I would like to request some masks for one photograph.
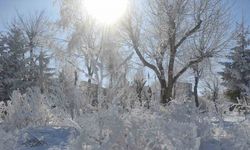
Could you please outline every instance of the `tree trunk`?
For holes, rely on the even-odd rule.
[[[161,89],[160,94],[160,102],[164,105],[168,104],[167,103],[167,91],[166,80],[160,80]]]
[[[110,77],[110,81],[109,86],[110,89],[113,88],[113,74],[111,73]]]
[[[174,84],[174,73],[173,75],[174,70],[175,54],[174,50],[172,50],[169,63],[168,70],[168,81],[167,92],[166,99],[167,97],[167,102],[170,102],[172,97],[173,90]]]
[[[213,96],[212,99],[214,103],[217,114],[218,112],[218,108],[216,102],[216,101],[218,98],[218,88],[215,87],[213,92]]]
[[[34,80],[35,76],[34,73],[34,69],[33,71],[35,64],[34,65],[34,60],[33,56],[34,58],[33,50],[34,46],[32,42],[29,43],[30,48],[29,52],[30,50],[29,54],[30,52],[30,59],[29,57],[30,61],[29,63],[31,64],[29,64],[30,66],[29,72],[30,71],[28,78],[28,81],[30,81],[34,82],[35,78]]]
[[[39,81],[40,91],[43,95],[45,89],[44,84],[45,80],[44,82],[45,78],[44,80],[44,75],[43,60],[43,53],[41,52],[39,56]]]
[[[214,100],[213,100],[216,111],[218,114],[218,109],[215,98]]]
[[[168,84],[166,95],[166,97],[167,103],[171,101],[173,97],[172,98],[173,88],[173,84],[171,83],[172,84]]]
[[[91,84],[92,77],[93,75],[93,71],[91,66],[87,66],[88,76],[88,84]]]
[[[138,95],[139,103],[140,101],[140,106],[142,106],[142,91],[139,91]]]
[[[29,44],[30,48],[30,61],[32,62],[29,62],[33,65],[34,62],[32,61],[34,61],[33,56],[34,58],[33,51],[34,46],[32,40]]]
[[[76,69],[74,73],[75,77],[74,80],[74,84],[76,87],[76,84],[77,86],[78,76]]]
[[[199,107],[198,94],[198,89],[199,77],[197,76],[195,76],[195,81],[194,90],[194,94],[196,107]]]

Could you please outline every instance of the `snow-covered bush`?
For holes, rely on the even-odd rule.
[[[7,109],[7,114],[5,119],[5,123],[7,123],[9,128],[10,127],[14,127],[19,128],[25,127],[31,125],[45,125],[48,123],[50,116],[49,110],[44,97],[38,88],[29,88],[25,94],[22,94],[18,91],[14,91],[9,102]]]
[[[73,119],[77,116],[75,115],[79,115],[80,107],[84,105],[80,102],[85,100],[84,99],[84,98],[80,92],[79,89],[72,87],[68,86],[67,89],[61,88],[62,87],[57,87],[53,89],[53,92],[45,94],[47,95],[47,100],[49,104],[52,108],[52,110],[60,116],[67,115]]]
[[[163,149],[169,149],[173,150],[184,149],[197,150],[205,147],[215,141],[217,147],[228,148],[227,144],[236,149],[246,149],[250,142],[248,136],[249,127],[245,124],[230,123],[223,121],[219,113],[216,113],[213,103],[206,103],[209,105],[208,112],[201,112],[195,105],[193,100],[179,99],[174,99],[165,107],[156,102],[152,102],[150,109],[140,105],[135,93],[131,92],[127,85],[113,90],[111,95],[105,97],[99,96],[99,103],[96,107],[92,106],[91,111],[86,111],[75,116],[74,121],[72,120],[70,111],[65,111],[67,104],[66,98],[70,98],[59,91],[57,94],[53,93],[47,93],[41,94],[38,88],[29,89],[27,93],[21,95],[19,91],[14,91],[10,104],[6,107],[7,113],[3,125],[14,128],[22,128],[28,126],[45,126],[50,125],[75,127],[81,133],[78,139],[73,142],[70,149],[136,149],[140,150]],[[71,98],[73,100],[74,105],[79,105],[73,109],[82,109],[83,105],[78,102],[85,99],[83,95],[76,90]],[[3,131],[2,135],[9,135],[12,142],[15,143],[13,137],[14,133]],[[102,103],[106,103],[107,107],[103,107]],[[234,141],[238,143],[233,145]]]
[[[7,107],[3,101],[0,101],[0,123],[1,121],[1,120],[5,118],[7,111]]]
[[[78,123],[77,125],[71,118],[71,114],[64,109],[66,104],[63,104],[63,101],[51,93],[46,93],[42,94],[39,88],[33,87],[34,88],[29,88],[25,94],[22,94],[18,91],[14,91],[7,107],[1,107],[1,109],[3,108],[7,113],[4,118],[3,124],[4,123],[8,129],[15,128],[16,128],[20,129],[29,126],[44,126],[48,125],[63,126],[67,126],[78,127]],[[57,106],[55,105],[53,104],[57,104]],[[76,102],[75,105],[77,104]]]
[[[109,101],[110,104],[115,105],[118,107],[120,107],[124,110],[128,110],[127,111],[139,104],[139,99],[138,101],[137,95],[134,89],[132,88],[128,85],[123,85],[123,87],[116,88],[112,88],[109,92],[109,97],[107,98],[111,99]]]
[[[90,114],[85,114],[79,118],[78,122],[81,127],[81,134],[79,138],[72,147],[75,149],[84,149],[88,148],[97,149],[139,149],[137,150],[151,149],[199,149],[200,141],[197,130],[197,125],[193,123],[187,119],[185,119],[185,115],[183,115],[183,122],[175,119],[173,114],[171,118],[171,114],[173,112],[166,110],[169,109],[161,106],[159,110],[154,109],[150,110],[146,108],[139,105],[134,105],[137,107],[127,110],[129,111],[119,111],[122,109],[116,105],[112,105],[107,109],[99,109],[95,112]]]
[[[198,150],[216,141],[217,146],[227,148],[226,144],[231,144],[236,141],[237,145],[230,146],[236,149],[245,149],[249,143],[248,133],[249,127],[238,124],[231,124],[223,120],[222,115],[216,111],[213,101],[205,103],[208,107],[208,111],[202,113],[195,105],[194,100],[182,98],[172,100],[168,105],[164,107],[157,101],[152,101],[150,108],[144,107],[137,98],[136,92],[127,85],[117,88],[113,88],[104,95],[100,94],[98,97],[98,106],[93,106],[85,100],[84,94],[76,87],[72,87],[73,92],[67,89],[67,91],[54,89],[57,93],[54,92],[41,94],[40,89],[36,88],[28,89],[26,94],[22,94],[16,90],[12,95],[11,100],[7,107],[2,106],[1,109],[8,111],[3,123],[5,129],[16,128],[20,129],[29,126],[45,126],[49,125],[73,127],[81,132],[79,138],[73,142],[70,149],[120,149],[118,150],[127,149],[145,150],[158,149],[169,149],[174,150],[183,149]],[[5,132],[2,135],[9,134],[14,144],[15,140],[11,137],[15,133]],[[86,111],[87,106],[92,111]],[[73,105],[69,105],[70,100]],[[218,105],[219,110],[222,108]],[[71,118],[73,113],[74,119]]]

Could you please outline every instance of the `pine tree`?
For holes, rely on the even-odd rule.
[[[0,39],[0,59],[1,69],[0,74],[2,91],[0,93],[2,93],[0,96],[2,100],[8,99],[11,94],[13,90],[18,89],[22,90],[26,88],[26,85],[24,84],[26,79],[25,80],[26,74],[25,76],[26,70],[25,72],[26,65],[28,61],[25,57],[26,50],[25,45],[25,40],[22,33],[21,29],[14,25],[11,25],[8,32],[4,34],[1,34]]]
[[[239,101],[236,99],[244,99],[248,100],[248,104],[250,101],[249,102],[250,94],[250,51],[249,47],[250,43],[250,39],[248,37],[249,33],[247,28],[245,28],[244,23],[241,23],[236,31],[236,36],[237,34],[235,41],[236,41],[236,45],[232,50],[232,51],[229,56],[227,56],[230,61],[222,63],[225,67],[223,72],[220,73],[222,76],[224,86],[227,88],[226,94],[232,101],[237,103]]]
[[[33,62],[31,66],[31,63],[29,55],[29,43],[26,39],[23,31],[15,22],[9,27],[8,32],[0,34],[0,93],[0,100],[8,100],[13,91],[19,89],[22,93],[26,92],[27,87],[37,86],[41,88],[41,92],[44,92],[47,87],[52,83],[51,79],[53,75],[53,70],[55,69],[49,67],[50,57],[47,55],[40,49],[40,54],[33,54]],[[39,47],[33,47],[37,50],[39,50]]]
[[[51,82],[52,77],[54,74],[54,68],[50,68],[49,65],[50,61],[50,57],[49,56],[44,53],[46,52],[41,51],[38,57],[39,62],[37,66],[38,69],[39,67],[38,78],[38,85],[36,86],[39,86],[42,93],[46,90],[44,89],[48,89]]]
[[[51,84],[50,80],[53,75],[53,68],[49,68],[50,57],[44,52],[46,49],[48,45],[46,45],[48,36],[50,31],[47,30],[48,24],[48,19],[44,16],[44,12],[43,11],[39,13],[34,15],[30,15],[29,17],[23,17],[19,14],[17,14],[18,22],[17,21],[18,26],[22,29],[22,33],[25,39],[26,44],[25,42],[26,50],[25,57],[27,60],[27,62],[25,66],[25,74],[27,87],[29,87],[36,86],[40,88],[41,92],[44,92]]]

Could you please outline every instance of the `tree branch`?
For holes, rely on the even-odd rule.
[[[190,62],[183,67],[175,76],[173,80],[175,83],[179,77],[190,67],[194,64],[199,63],[203,60],[205,60],[203,59],[207,56],[202,56],[200,57],[195,60],[190,61]],[[207,57],[209,57],[208,55]]]
[[[192,29],[186,33],[185,34],[183,38],[182,36],[182,38],[177,44],[175,47],[175,49],[179,49],[178,48],[185,40],[199,29],[202,23],[202,20],[200,20],[196,26]]]
[[[148,67],[154,71],[159,79],[161,78],[160,72],[158,70],[156,66],[152,64],[147,61],[146,60],[143,56],[139,49],[138,39],[135,37],[132,25],[131,24],[131,20],[129,20],[129,23],[127,28],[128,30],[129,38],[131,39],[132,43],[132,45],[137,55],[143,64],[143,65]]]
[[[133,47],[136,53],[143,64],[144,65],[148,67],[153,70],[156,74],[159,79],[161,77],[160,73],[157,68],[157,67],[150,63],[146,61],[144,57],[142,55],[139,49],[134,43],[133,41]]]

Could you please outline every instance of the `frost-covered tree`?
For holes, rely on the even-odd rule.
[[[0,59],[1,69],[0,74],[2,89],[0,97],[1,97],[1,100],[7,100],[11,94],[13,90],[18,89],[22,91],[26,88],[28,84],[26,83],[28,72],[26,67],[28,62],[28,60],[25,56],[25,55],[27,51],[25,46],[26,42],[21,29],[14,24],[13,24],[9,26],[9,31],[0,35]]]
[[[87,78],[89,84],[94,83],[99,84],[102,72],[102,63],[100,63],[100,56],[103,50],[103,42],[102,33],[99,27],[95,23],[93,19],[86,15],[82,10],[82,1],[77,0],[71,1],[61,0],[57,2],[59,2],[60,10],[60,14],[59,27],[64,29],[68,33],[65,42],[66,40],[65,46],[59,50],[64,49],[64,54],[59,57],[64,57],[63,61],[67,61],[80,71],[83,75],[83,78]]]
[[[78,69],[80,78],[84,80],[85,78],[88,82],[88,89],[85,90],[92,92],[90,87],[96,86],[97,100],[93,100],[93,103],[97,103],[99,95],[102,95],[102,88],[104,84],[109,87],[114,89],[126,82],[126,75],[128,71],[127,62],[131,59],[132,55],[131,53],[121,53],[122,49],[121,39],[118,31],[117,30],[118,28],[114,26],[110,27],[101,25],[92,17],[86,12],[86,8],[84,8],[84,1],[74,0],[70,1],[64,0],[59,0],[60,12],[60,18],[59,23],[60,27],[64,29],[68,33],[66,39],[65,46],[63,46],[64,52],[63,56],[65,61],[66,60],[76,68]],[[114,91],[112,90],[107,90],[108,95],[112,95]]]
[[[152,70],[156,75],[160,84],[161,90],[161,97],[160,99],[161,103],[165,104],[171,100],[173,92],[173,86],[179,78],[185,72],[193,65],[198,63],[207,58],[212,57],[225,43],[225,31],[227,22],[227,18],[226,16],[227,12],[224,8],[221,0],[148,0],[150,1],[145,0],[146,7],[136,6],[130,9],[132,13],[128,13],[128,18],[125,22],[125,29],[129,44],[129,45],[136,53],[143,65]],[[195,45],[199,40],[202,35],[205,42],[210,43],[201,49],[195,49],[196,53],[192,52],[188,45]],[[182,60],[182,68],[175,68],[177,60]]]
[[[0,52],[1,72],[0,70],[1,78],[1,99],[8,99],[11,94],[13,90],[19,89],[23,94],[27,87],[36,86],[40,87],[42,93],[50,82],[49,81],[53,74],[53,69],[49,67],[50,57],[47,56],[44,51],[48,47],[45,36],[45,30],[46,26],[45,22],[47,21],[43,16],[43,12],[37,16],[26,19],[20,15],[11,23],[6,33],[1,33],[0,40]]]
[[[48,67],[49,62],[50,58],[45,55],[44,49],[45,50],[49,49],[49,43],[48,41],[52,39],[48,37],[52,36],[51,35],[50,31],[48,31],[49,27],[48,19],[46,17],[44,11],[40,11],[42,12],[36,13],[33,15],[30,14],[28,18],[19,14],[17,14],[17,23],[19,27],[21,30],[26,42],[25,44],[27,52],[26,55],[29,59],[29,61],[26,67],[27,67],[29,72],[27,76],[28,83],[29,81],[32,86],[39,86],[41,89],[43,92],[44,88],[45,77],[47,81],[52,75],[53,74],[49,73],[52,69]]]
[[[194,96],[196,107],[199,107],[200,106],[199,102],[199,98],[198,89],[201,88],[200,82],[202,82],[202,80],[206,80],[205,78],[211,74],[213,74],[213,69],[215,69],[211,66],[213,66],[212,63],[214,60],[212,59],[206,59],[201,62],[193,65],[192,68],[194,79],[194,86],[193,88]],[[215,76],[212,77],[216,78]]]
[[[51,85],[52,76],[54,75],[54,71],[55,69],[49,66],[50,60],[51,57],[45,54],[45,52],[41,51],[38,57],[38,66],[37,66],[39,69],[38,78],[38,82],[37,86],[39,86],[42,93],[46,91],[48,91],[49,85]]]
[[[203,72],[203,70],[200,66],[199,64],[196,64],[192,66],[193,71],[194,75],[194,95],[196,107],[199,107],[199,103],[198,92],[198,88],[199,82]]]
[[[228,62],[224,62],[222,63],[225,67],[223,71],[224,72],[219,73],[222,75],[223,83],[227,89],[226,94],[233,102],[237,102],[237,99],[245,99],[245,98],[249,100],[250,92],[250,51],[249,44],[250,46],[249,32],[247,28],[245,27],[244,23],[242,23],[237,27],[235,39],[236,43],[236,46],[232,48],[232,50],[228,56],[226,57],[230,60]]]

